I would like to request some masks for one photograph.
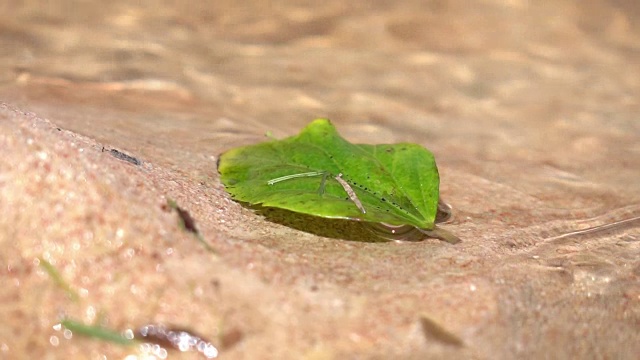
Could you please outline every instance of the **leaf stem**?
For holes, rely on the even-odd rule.
[[[422,229],[418,228],[419,231],[426,235],[430,237],[436,238],[447,242],[451,244],[458,244],[462,240],[450,232],[444,229],[434,225],[434,228],[430,230]]]

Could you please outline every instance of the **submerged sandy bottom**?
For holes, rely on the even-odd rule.
[[[42,10],[36,2],[13,6],[3,16],[0,37],[5,50],[0,57],[7,70],[0,74],[0,246],[0,305],[0,358],[120,358],[141,353],[139,347],[122,347],[53,328],[63,316],[121,331],[149,324],[164,324],[196,332],[217,347],[222,358],[332,359],[435,358],[634,358],[640,351],[640,125],[638,55],[639,31],[631,20],[640,12],[633,2],[555,2],[553,6],[495,2],[404,2],[397,5],[372,4],[347,6],[331,1],[320,4],[238,7],[224,1],[198,9],[179,9],[153,2],[155,11],[117,1],[98,12],[78,5],[73,12]],[[454,218],[444,227],[464,240],[456,246],[432,239],[421,242],[375,242],[359,225],[271,211],[257,213],[229,199],[215,170],[218,155],[229,148],[262,141],[267,130],[277,137],[293,135],[315,117],[329,116],[343,136],[356,143],[416,142],[433,151],[440,167],[442,197],[453,206]],[[204,243],[180,225],[178,213],[166,204],[169,199],[191,215]],[[44,261],[56,268],[68,291],[45,270]],[[198,354],[169,351],[169,358],[200,358]]]

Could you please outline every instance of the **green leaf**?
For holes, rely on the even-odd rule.
[[[423,147],[416,144],[407,143],[375,145],[351,144],[339,135],[328,119],[317,119],[312,122],[296,136],[233,149],[221,155],[218,167],[223,184],[235,200],[328,218],[338,218],[399,225],[410,225],[423,229],[433,229],[439,198],[439,177],[433,154]]]

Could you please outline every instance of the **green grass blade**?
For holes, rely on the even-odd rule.
[[[66,282],[56,268],[49,262],[43,258],[39,256],[39,264],[52,279],[56,285],[65,291],[68,297],[72,300],[77,302],[80,298],[78,293],[72,289],[70,285]]]
[[[106,328],[98,326],[84,324],[80,322],[69,319],[64,319],[61,323],[65,328],[71,331],[75,334],[113,343],[125,346],[129,346],[135,344],[135,340],[126,338],[119,332]]]

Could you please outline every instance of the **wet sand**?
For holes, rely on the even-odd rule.
[[[640,121],[640,49],[639,8],[633,1],[561,1],[536,5],[519,2],[408,1],[397,4],[326,2],[308,5],[221,2],[188,9],[150,1],[140,6],[118,1],[102,7],[64,2],[44,9],[37,1],[5,5],[0,28],[0,151],[0,240],[1,298],[0,354],[1,358],[121,358],[141,351],[62,332],[54,327],[63,316],[120,330],[161,323],[192,330],[213,342],[224,359],[463,358],[634,358],[640,351]],[[312,119],[327,116],[350,141],[370,143],[416,142],[434,151],[441,172],[441,196],[453,206],[454,219],[443,226],[464,240],[457,246],[431,239],[420,242],[375,242],[357,225],[277,212],[256,212],[232,201],[220,182],[215,165],[220,152],[264,140],[267,130],[277,137],[293,135]],[[171,199],[193,219],[201,238],[181,227],[179,214],[166,203]],[[44,260],[56,268],[68,290],[45,271]],[[168,358],[199,358],[197,354],[171,351]]]

